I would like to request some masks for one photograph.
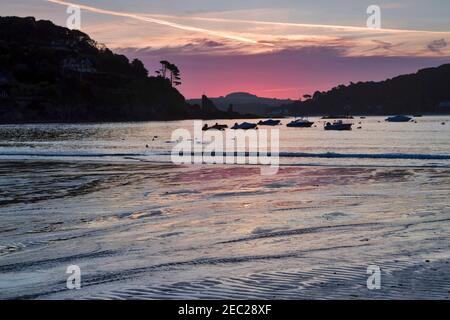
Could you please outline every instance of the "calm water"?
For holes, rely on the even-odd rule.
[[[448,165],[450,158],[450,116],[416,118],[418,123],[386,123],[382,117],[348,120],[354,123],[354,130],[341,132],[323,130],[323,120],[312,118],[315,122],[316,128],[289,128],[283,125],[275,128],[280,130],[280,160],[281,164],[368,165]],[[108,160],[121,160],[131,157],[148,160],[170,162],[170,153],[176,142],[172,138],[172,133],[175,129],[184,128],[192,133],[193,145],[198,143],[193,136],[193,121],[181,121],[177,122],[160,122],[70,125],[14,125],[0,126],[0,158],[5,159],[44,158],[61,159],[80,156],[90,159],[109,156]],[[219,121],[232,126],[234,121]],[[204,123],[214,124],[215,120]],[[202,144],[207,145],[207,138]],[[286,119],[284,125],[290,121]],[[269,129],[273,127],[260,127]]]
[[[417,123],[384,123],[383,118],[371,117],[366,119],[353,119],[355,130],[348,132],[323,131],[322,122],[309,129],[280,127],[280,171],[274,176],[262,176],[258,167],[250,165],[172,165],[168,156],[175,143],[170,137],[175,128],[192,129],[192,121],[171,122],[68,125],[0,125],[0,298],[224,298],[448,298],[450,287],[450,141],[450,117],[417,117]],[[66,267],[77,264],[82,269],[82,290],[66,290]],[[382,271],[382,288],[371,292],[366,286],[368,265],[378,265]]]

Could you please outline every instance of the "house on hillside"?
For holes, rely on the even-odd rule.
[[[94,73],[97,71],[96,70],[93,66],[92,62],[88,59],[80,59],[68,58],[63,60],[62,65],[62,70],[66,72],[73,72],[86,74],[87,73]]]

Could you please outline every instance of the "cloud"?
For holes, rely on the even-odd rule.
[[[190,56],[194,55],[198,56],[215,55],[243,54],[246,51],[239,51],[238,47],[235,47],[226,41],[215,41],[203,38],[189,38],[178,44],[176,43],[163,47],[154,47],[150,46],[142,47],[118,47],[114,48],[114,52],[127,53],[132,52],[136,54],[155,55],[163,57],[163,56],[176,54],[178,56]]]
[[[392,3],[387,3],[381,4],[381,8],[384,9],[402,9],[408,6],[404,3],[394,2],[390,2]]]
[[[367,50],[373,53],[377,53],[387,55],[389,55],[385,53],[390,53],[390,55],[395,55],[396,51],[395,53],[396,48],[401,46],[405,44],[406,43],[396,43],[396,44],[386,41],[376,40],[372,40],[372,42],[376,44],[376,46],[372,48],[371,48]]]
[[[224,45],[225,44],[215,41],[209,40],[205,40],[202,45],[205,47],[213,48],[214,47],[220,47]]]
[[[450,32],[444,32],[417,30],[384,29],[379,30],[358,26],[328,25],[235,19],[211,17],[163,15],[130,13],[104,9],[85,5],[78,5],[84,10],[96,13],[147,23],[152,23],[159,26],[158,32],[147,29],[140,24],[134,25],[130,24],[126,26],[126,30],[116,30],[116,36],[110,31],[105,44],[113,48],[124,47],[163,47],[185,46],[184,53],[197,44],[204,51],[207,45],[194,40],[200,38],[207,38],[210,42],[211,53],[220,52],[214,44],[219,39],[224,44],[220,47],[223,52],[246,52],[250,54],[277,51],[293,48],[318,45],[329,45],[334,46],[336,42],[352,43],[353,49],[348,51],[348,55],[369,55],[373,54],[398,55],[429,55],[438,53],[450,56],[449,50],[444,50],[440,47],[431,52],[436,46],[432,44],[430,50],[424,50],[428,43],[438,35],[444,39],[450,39]],[[45,0],[49,2],[67,6],[75,3],[59,0]],[[372,43],[378,43],[375,51]],[[89,32],[89,25],[85,28]]]
[[[375,50],[380,49],[387,50],[393,50],[391,49],[395,46],[391,43],[386,41],[375,40],[371,40],[378,45],[371,50]]]
[[[338,31],[357,32],[369,32],[374,34],[382,32],[383,33],[413,33],[436,34],[443,34],[450,35],[450,31],[435,31],[427,30],[405,29],[384,28],[382,29],[371,29],[364,26],[335,25],[325,24],[302,23],[290,22],[267,21],[244,19],[236,19],[212,17],[196,16],[182,16],[151,14],[147,14],[148,17],[160,17],[170,19],[184,19],[188,20],[223,23],[238,24],[258,25],[276,27],[289,27],[304,28],[321,29]],[[394,4],[388,7],[390,8],[394,8]]]
[[[230,33],[189,26],[160,19],[157,19],[142,15],[137,14],[120,12],[111,10],[102,9],[90,6],[59,0],[46,0],[46,1],[66,6],[71,5],[75,5],[79,7],[84,10],[96,13],[122,17],[153,23],[170,27],[187,31],[200,33],[207,34],[214,36],[225,38],[242,42],[247,43],[258,43],[255,40]]]
[[[428,44],[427,47],[431,52],[437,53],[441,53],[442,49],[446,48],[448,45],[447,41],[444,39],[438,39],[440,40],[435,40]]]

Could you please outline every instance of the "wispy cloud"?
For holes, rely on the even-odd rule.
[[[450,31],[432,31],[428,30],[406,29],[382,28],[384,29],[370,29],[364,26],[357,26],[337,25],[323,24],[301,23],[266,21],[238,19],[215,18],[192,16],[157,15],[150,15],[148,14],[144,16],[155,17],[162,17],[170,19],[185,19],[203,21],[215,22],[236,23],[271,26],[288,27],[308,28],[333,30],[354,31],[359,31],[375,33],[413,33],[436,34],[450,35]]]
[[[202,38],[206,36],[213,41],[219,38],[231,41],[225,43],[228,47],[240,52],[246,51],[250,53],[279,50],[295,47],[330,43],[332,46],[336,41],[347,42],[352,42],[353,50],[348,50],[348,54],[359,54],[363,55],[378,54],[395,55],[406,55],[415,54],[426,55],[431,53],[423,50],[425,46],[438,36],[445,40],[450,38],[450,32],[444,31],[411,30],[397,29],[370,29],[365,27],[355,26],[298,23],[209,17],[150,14],[143,14],[123,12],[94,7],[61,0],[45,0],[60,5],[77,5],[81,8],[90,12],[126,18],[148,23],[152,23],[193,34],[198,34],[197,38]],[[117,40],[123,44],[115,44],[116,47],[148,47],[151,41],[148,34],[137,37],[133,36],[136,30],[128,30],[128,36]],[[167,46],[172,47],[176,46],[187,47],[186,38],[195,43],[195,35],[189,35],[182,38],[177,34],[165,34],[165,43],[159,47]],[[450,51],[440,47],[439,53],[450,55]],[[137,29],[140,27],[127,25],[129,29]],[[377,49],[373,51],[373,43],[378,43]],[[157,39],[158,35],[152,35],[151,40]],[[391,44],[383,46],[382,43]],[[395,46],[397,50],[391,50]],[[228,31],[223,31],[224,27]]]
[[[381,8],[384,9],[398,9],[405,8],[407,5],[405,3],[397,2],[392,2],[388,3],[385,3],[380,5]]]
[[[76,5],[85,10],[96,13],[129,18],[142,21],[147,22],[153,23],[170,27],[187,31],[200,33],[207,34],[214,36],[230,39],[247,43],[257,43],[257,41],[249,38],[243,37],[220,31],[209,30],[207,29],[184,25],[160,19],[157,19],[146,16],[133,13],[128,13],[98,8],[90,6],[69,2],[58,0],[46,0],[46,1],[66,6],[71,5]]]

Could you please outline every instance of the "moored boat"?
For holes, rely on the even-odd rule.
[[[403,115],[399,115],[395,116],[392,116],[385,119],[385,121],[390,122],[408,122],[413,118]]]
[[[202,129],[203,131],[212,130],[223,130],[227,128],[228,128],[228,126],[224,124],[222,125],[217,123],[214,125],[209,127],[208,124],[205,124]]]
[[[244,130],[253,129],[257,128],[257,124],[245,122],[241,123],[242,124],[235,123],[233,127],[230,128],[233,129],[242,129]]]
[[[303,118],[299,119],[294,120],[287,124],[287,127],[293,127],[308,128],[312,126],[315,123]]]
[[[268,119],[268,120],[261,120],[258,122],[258,126],[259,125],[274,126],[279,125],[281,121],[279,120]]]
[[[341,120],[337,120],[332,123],[328,122],[324,125],[324,129],[327,130],[336,130],[340,131],[347,130],[352,130],[352,123],[345,123]]]

